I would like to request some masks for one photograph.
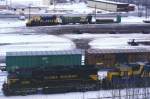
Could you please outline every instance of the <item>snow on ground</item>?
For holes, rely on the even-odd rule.
[[[74,49],[75,47],[74,43],[70,40],[68,39],[55,36],[51,35],[8,35],[10,36],[4,35],[6,36],[0,36],[0,45],[1,43],[0,50],[0,55],[3,56],[5,56],[6,52],[9,51],[43,51],[47,50],[45,51],[54,50],[67,50]],[[1,57],[3,58],[5,57]]]
[[[144,17],[140,17],[130,16],[128,17],[122,17],[121,23],[143,23],[143,20],[147,19]]]
[[[1,23],[0,28],[0,33],[4,31],[5,31],[6,28],[11,27],[20,27],[25,26],[26,21],[19,20],[14,18],[10,19],[12,18],[7,19],[9,18],[6,19],[5,18],[1,19],[0,20],[0,25]]]
[[[107,39],[107,37],[103,39],[102,38],[98,38],[90,42],[89,45],[92,47],[90,48],[107,49],[131,49],[144,48],[142,47],[146,48],[150,48],[149,46],[139,45],[141,46],[133,46],[135,47],[128,45],[128,42],[132,40],[133,39],[135,39],[135,41],[139,39],[148,40],[150,40],[150,35],[148,34],[145,35],[145,34],[123,34],[123,35],[119,37],[120,36],[116,37],[108,37]]]
[[[61,36],[71,39],[89,39],[93,40],[88,44],[93,48],[94,48],[98,49],[96,48],[104,49],[110,49],[114,48],[114,49],[118,48],[122,49],[133,48],[143,48],[141,47],[148,48],[146,47],[150,48],[149,46],[145,46],[139,45],[141,46],[134,47],[129,46],[127,42],[132,41],[130,40],[135,39],[135,41],[138,40],[138,41],[141,40],[150,40],[150,34],[135,34],[137,33],[131,34],[91,34],[86,33],[82,34],[66,34]]]
[[[7,43],[39,43],[44,42],[59,43],[70,42],[70,40],[62,38],[57,36],[51,35],[45,35],[39,34],[41,35],[4,35],[0,36],[0,44]]]
[[[145,48],[149,49],[150,47],[150,46],[141,45],[137,46],[132,46],[127,43],[127,42],[132,41],[130,39],[126,38],[109,38],[105,39],[96,39],[90,42],[89,45],[92,47],[90,48],[97,49],[138,49]]]
[[[99,38],[103,39],[110,38],[123,38],[134,39],[132,38],[137,39],[149,39],[150,38],[150,34],[139,34],[135,33],[129,34],[94,34],[85,33],[81,34],[65,34],[60,36],[71,39],[95,39]]]
[[[27,5],[28,7],[29,4],[36,5],[41,5],[43,0],[7,0],[7,3],[10,4],[12,5],[10,6],[19,5],[17,4],[22,5]]]

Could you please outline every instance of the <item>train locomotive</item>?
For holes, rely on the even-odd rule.
[[[6,58],[6,69],[8,73],[7,80],[8,81],[4,82],[2,90],[3,90],[4,95],[8,96],[17,95],[40,94],[62,93],[67,92],[80,92],[97,90],[104,89],[110,89],[130,87],[142,87],[146,84],[147,85],[149,85],[150,81],[149,82],[150,72],[150,65],[147,63],[142,62],[142,64],[140,63],[136,63],[139,61],[132,63],[131,62],[124,64],[118,63],[112,65],[110,62],[109,67],[104,61],[104,64],[96,63],[98,64],[92,64],[89,62],[85,62],[88,61],[92,61],[87,59],[87,55],[90,58],[89,54],[91,54],[90,52],[81,50],[68,50],[64,51],[40,51],[34,52],[30,51],[22,52],[8,52]],[[95,62],[98,59],[94,59]]]
[[[67,51],[51,51],[31,52],[25,52],[7,53],[6,62],[7,66],[6,69],[8,72],[7,80],[8,81],[3,84],[3,91],[6,96],[17,95],[35,94],[40,93],[45,94],[52,93],[69,92],[74,91],[93,90],[97,89],[98,82],[97,78],[97,74],[98,68],[95,66],[85,65],[81,65],[82,63],[82,51],[80,50],[69,51],[71,50]]]

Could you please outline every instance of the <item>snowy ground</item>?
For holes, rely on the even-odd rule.
[[[74,49],[75,47],[74,43],[71,40],[55,36],[51,35],[4,35],[0,36],[0,61],[4,61],[5,59],[6,52],[15,51],[42,51],[59,50],[67,50]]]
[[[5,28],[4,29],[12,27],[21,27],[25,26],[26,21],[22,21],[14,18],[10,19],[12,18],[6,18],[8,19],[3,18],[5,19],[0,19],[0,25],[1,23],[0,27],[1,29]],[[0,34],[2,31],[4,30],[0,30]]]
[[[128,17],[123,17],[121,23],[128,23],[126,24],[135,23],[140,23],[138,24],[143,23],[143,20],[148,20],[148,19],[144,17],[140,17],[130,16]]]

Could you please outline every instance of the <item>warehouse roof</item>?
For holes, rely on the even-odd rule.
[[[144,52],[150,52],[150,50],[142,48],[140,49],[90,49],[89,48],[88,53],[94,53],[92,54],[96,53],[94,54],[101,53],[103,54],[104,52],[104,54],[107,53],[131,53]]]
[[[108,4],[121,5],[130,5],[127,3],[116,2],[105,0],[88,0],[90,1],[99,2]]]
[[[34,56],[37,55],[35,56],[40,55],[38,56],[43,55],[62,55],[75,54],[82,54],[83,50],[76,49],[74,50],[68,50],[54,51],[27,51],[13,52],[6,52],[6,56]]]

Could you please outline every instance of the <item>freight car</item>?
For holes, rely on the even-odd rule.
[[[52,66],[58,66],[75,65],[81,65],[82,63],[82,57],[83,51],[81,50],[65,50],[63,51],[32,51],[16,52],[7,52],[6,61],[6,66],[7,64],[6,68],[8,72],[11,72],[17,70],[15,69],[24,68],[29,68],[36,67],[34,68],[41,67],[48,67],[50,68]]]
[[[50,16],[36,16],[32,18],[29,20],[28,21],[26,24],[26,26],[46,26],[59,25],[74,24],[78,23],[79,24],[102,24],[107,23],[105,24],[110,23],[120,23],[121,21],[121,16],[118,15],[116,18],[116,21],[113,20],[115,19],[110,18],[112,19],[108,18],[96,19],[96,22],[92,22],[92,18],[93,18],[91,14],[88,14],[90,15],[79,17],[81,16],[55,16],[57,15]]]
[[[108,67],[112,67],[113,65],[113,67],[117,66],[117,64],[131,63],[140,62],[146,62],[150,61],[150,50],[146,48],[141,48],[135,47],[137,48],[130,48],[118,49],[120,48],[112,49],[89,49],[86,51],[85,60],[85,64],[92,65],[102,65]]]

